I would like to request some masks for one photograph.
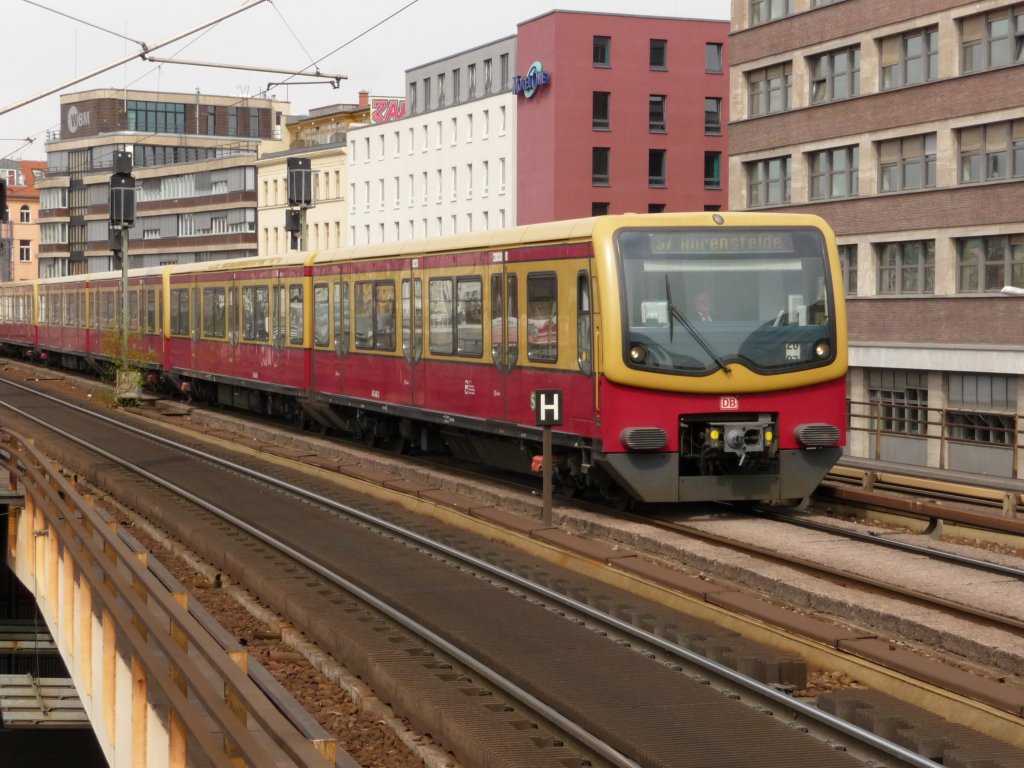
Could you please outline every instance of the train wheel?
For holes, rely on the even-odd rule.
[[[775,507],[784,508],[786,511],[801,512],[805,511],[809,505],[810,499],[807,497],[801,498],[783,499],[772,502],[771,506]]]

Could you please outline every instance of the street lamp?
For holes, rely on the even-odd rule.
[[[121,358],[117,374],[116,396],[119,400],[133,397],[137,386],[136,378],[130,375],[128,367],[129,296],[128,291],[128,231],[134,224],[136,201],[135,179],[132,175],[132,154],[124,151],[116,151],[114,155],[114,174],[110,177],[109,224],[111,230],[118,230],[120,234],[120,249],[122,273],[122,301]],[[113,235],[111,241],[116,239]]]

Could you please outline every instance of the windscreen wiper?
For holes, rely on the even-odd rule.
[[[673,319],[679,320],[701,347],[718,365],[724,372],[729,373],[730,369],[726,363],[686,317],[676,308],[672,301],[668,274],[665,275],[666,297],[668,307],[670,338],[670,342],[673,342],[674,328]]]

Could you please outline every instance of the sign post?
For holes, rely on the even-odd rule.
[[[543,496],[543,502],[542,521],[549,526],[552,520],[552,426],[562,425],[562,411],[561,404],[562,394],[560,390],[536,390],[534,394],[534,407],[537,426],[543,427],[543,456],[542,460]]]

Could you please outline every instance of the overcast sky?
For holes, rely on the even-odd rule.
[[[555,9],[728,20],[730,0],[373,0],[272,0],[255,6],[202,31],[152,52],[155,57],[297,70],[317,61],[321,72],[347,76],[337,91],[328,84],[278,86],[270,92],[275,98],[291,102],[291,114],[306,113],[311,107],[355,102],[361,89],[381,96],[404,96],[404,70],[516,33],[518,23]],[[247,4],[242,0],[95,0],[0,0],[0,17],[3,21],[5,73],[0,103],[0,159],[45,159],[45,132],[59,128],[59,94],[108,87],[224,95],[256,95],[287,75],[148,62],[138,58],[8,112],[9,107],[136,53],[143,42],[150,48]]]

